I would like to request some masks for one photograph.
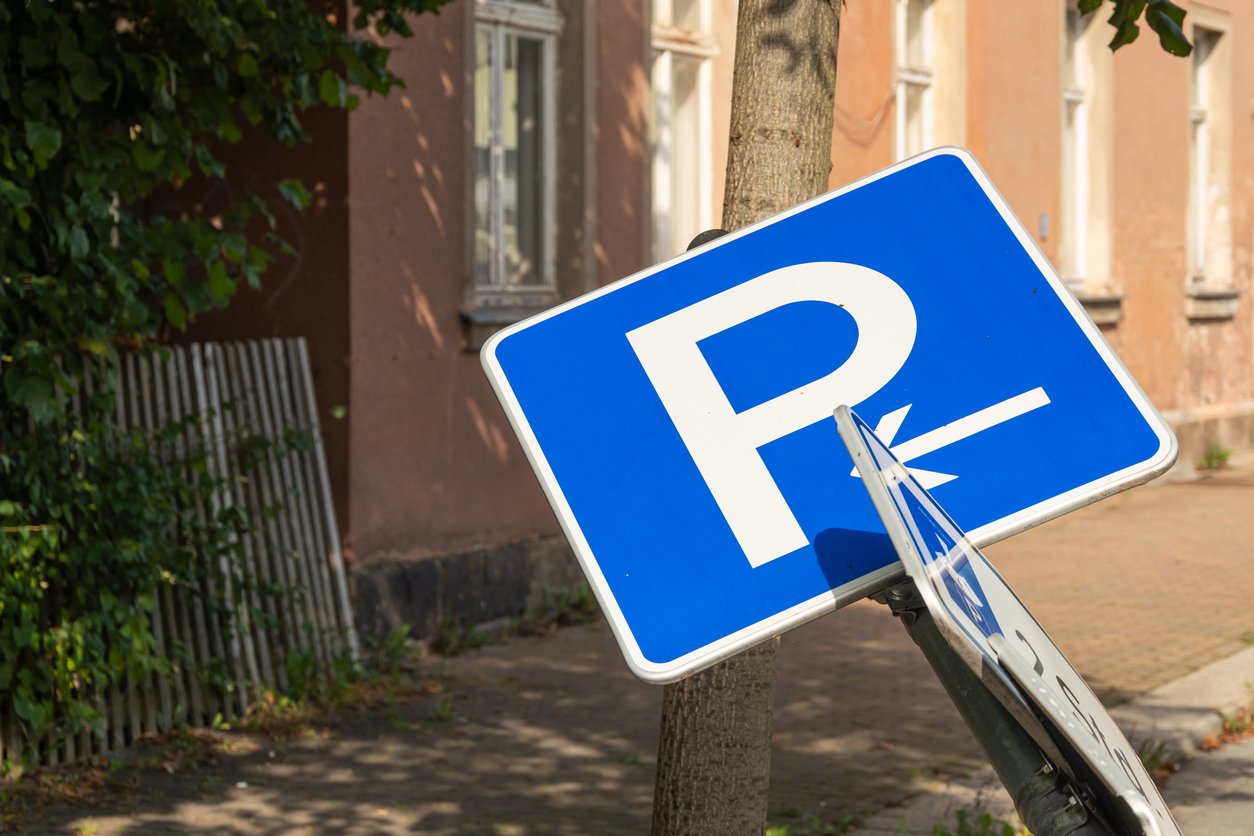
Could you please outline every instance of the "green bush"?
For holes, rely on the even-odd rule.
[[[235,514],[198,524],[189,512],[205,475],[193,450],[180,462],[162,461],[151,438],[113,428],[112,368],[121,349],[150,350],[198,314],[226,304],[241,284],[258,285],[273,255],[285,252],[265,197],[305,207],[310,193],[295,179],[279,179],[209,217],[183,195],[189,184],[220,179],[227,173],[217,150],[242,138],[291,144],[308,139],[300,119],[311,107],[355,108],[359,92],[384,94],[400,82],[387,68],[388,51],[376,39],[347,32],[346,4],[299,0],[118,0],[114,2],[31,0],[0,5],[0,529],[0,699],[8,698],[29,735],[93,721],[90,693],[128,670],[142,675],[169,663],[157,653],[148,618],[160,583],[194,585],[192,556],[224,554],[247,521]],[[410,35],[406,14],[435,10],[447,0],[357,0],[352,28]],[[106,370],[92,398],[78,391],[89,366]]]

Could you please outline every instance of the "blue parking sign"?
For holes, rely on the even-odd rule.
[[[483,364],[635,674],[649,681],[672,681],[876,590],[901,569],[831,417],[836,406],[853,406],[980,547],[1162,473],[1177,455],[1175,438],[971,156],[960,149],[939,148],[503,330],[484,346]]]

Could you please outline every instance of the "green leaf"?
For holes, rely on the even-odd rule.
[[[172,293],[167,293],[164,298],[164,311],[169,322],[175,327],[181,330],[185,328],[188,316],[186,307],[181,299],[176,295]]]
[[[151,148],[142,139],[136,139],[131,144],[131,158],[139,170],[145,172],[153,172],[160,166],[165,156],[165,150],[161,148]]]
[[[169,284],[177,286],[182,283],[186,274],[186,270],[183,264],[179,261],[167,258],[162,260],[162,274]]]
[[[312,200],[312,195],[300,179],[284,179],[278,183],[278,189],[283,198],[297,208],[302,210],[308,208]]]
[[[331,70],[324,70],[319,79],[319,94],[323,103],[332,107],[343,107],[346,101],[347,91],[344,81]]]
[[[1117,28],[1122,27],[1126,24],[1134,24],[1142,15],[1148,0],[1114,0],[1115,7],[1108,22]]]
[[[241,54],[237,62],[237,71],[240,76],[246,78],[255,77],[259,75],[259,66],[257,60],[252,54],[246,52]]]
[[[195,147],[195,155],[199,169],[204,176],[219,179],[224,178],[226,171],[226,166],[210,152],[206,146],[199,144]]]
[[[74,260],[81,260],[89,253],[90,245],[86,233],[81,226],[75,224],[69,232],[67,241],[70,255]]]
[[[1105,0],[1079,0],[1078,9],[1081,15],[1087,15],[1097,10]]]
[[[72,72],[70,78],[70,86],[74,93],[80,98],[88,102],[94,102],[99,100],[110,85],[108,79],[99,74],[96,68],[93,64],[92,66],[81,66]]]
[[[62,141],[62,134],[58,128],[37,121],[27,120],[25,124],[25,140],[27,146],[33,154],[36,166],[41,170],[46,168],[48,163],[60,150]]]
[[[31,197],[28,191],[10,180],[0,178],[0,196],[2,196],[14,207],[18,209],[23,209],[31,204]]]
[[[6,393],[13,402],[26,408],[33,413],[44,412],[50,405],[53,389],[52,379],[37,375],[28,375],[12,365],[4,374],[4,388]]]
[[[21,695],[14,695],[12,702],[14,713],[29,727],[31,732],[39,734],[44,731],[47,721],[47,710],[44,705],[33,702]]]
[[[211,295],[214,301],[219,304],[224,304],[231,298],[235,291],[235,280],[229,276],[225,263],[219,260],[212,263],[208,269],[208,275]]]
[[[219,136],[233,143],[239,141],[242,137],[242,133],[231,115],[228,112],[220,115],[217,127],[217,132]]]
[[[100,339],[85,337],[80,337],[77,342],[79,348],[84,351],[99,356],[106,357],[111,354],[111,347],[109,343]]]
[[[1115,35],[1109,45],[1109,47],[1112,51],[1135,41],[1139,34],[1139,28],[1135,22],[1127,22],[1118,26]]]
[[[1192,46],[1183,30],[1185,11],[1167,0],[1152,2],[1146,11],[1146,21],[1159,37],[1161,47],[1170,54],[1182,57],[1187,56],[1192,52]]]

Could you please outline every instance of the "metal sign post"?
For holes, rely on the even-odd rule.
[[[1014,798],[1018,810],[1034,833],[1070,833],[1089,818],[1086,809],[1116,833],[1179,836],[1180,830],[1132,746],[1078,673],[989,562],[872,429],[845,406],[835,410],[837,426],[910,582],[890,588],[882,597],[905,622]]]

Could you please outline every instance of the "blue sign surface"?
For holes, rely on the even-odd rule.
[[[670,681],[876,589],[899,570],[896,557],[831,419],[836,405],[853,405],[980,546],[1154,476],[1175,460],[1173,436],[968,153],[944,148],[904,163],[504,330],[484,346],[483,363],[636,674],[652,681]]]

